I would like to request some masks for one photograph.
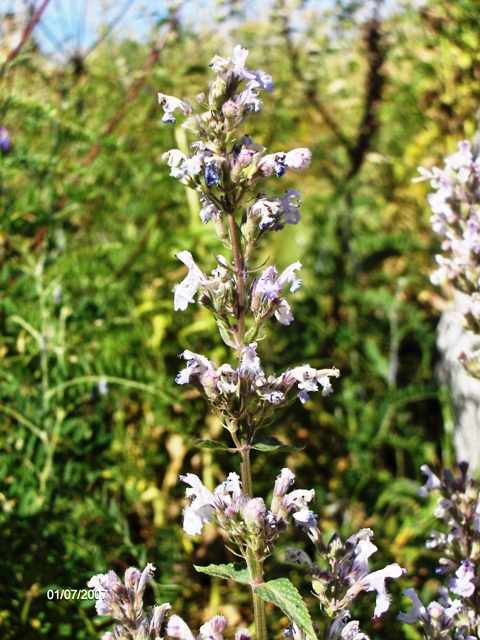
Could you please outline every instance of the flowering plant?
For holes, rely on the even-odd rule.
[[[195,474],[187,473],[180,478],[187,486],[188,506],[183,510],[185,533],[197,536],[206,524],[215,522],[225,533],[241,562],[195,568],[209,575],[232,579],[251,588],[256,639],[265,640],[268,636],[265,602],[272,602],[292,621],[284,636],[296,638],[340,638],[348,640],[365,638],[356,620],[350,620],[349,606],[361,591],[377,591],[375,618],[387,610],[390,602],[385,585],[386,578],[399,578],[404,571],[397,563],[370,573],[368,558],[376,551],[370,530],[364,529],[343,543],[336,533],[326,544],[317,525],[317,516],[310,508],[315,496],[313,490],[291,489],[296,476],[285,467],[276,478],[270,503],[254,494],[251,458],[252,450],[292,450],[276,436],[259,432],[270,424],[275,411],[297,400],[304,403],[311,393],[321,389],[324,396],[332,392],[331,379],[340,376],[336,367],[316,369],[307,364],[292,367],[278,375],[264,373],[257,348],[272,318],[287,327],[294,319],[284,291],[296,292],[302,284],[298,275],[302,264],[296,261],[280,274],[274,264],[261,270],[252,266],[255,248],[266,235],[300,221],[300,193],[290,188],[284,196],[269,195],[261,188],[268,178],[281,178],[287,170],[305,170],[309,165],[312,153],[306,148],[270,153],[249,136],[237,132],[248,116],[261,110],[260,91],[273,91],[272,77],[263,71],[252,71],[245,67],[248,51],[237,45],[231,58],[214,57],[210,65],[216,76],[207,95],[198,95],[199,112],[187,101],[159,93],[164,123],[175,123],[176,111],[184,116],[182,127],[196,137],[188,156],[176,148],[164,154],[172,176],[199,194],[201,221],[211,223],[229,257],[215,254],[216,266],[209,276],[198,266],[189,250],[179,252],[176,257],[189,269],[185,279],[174,287],[174,309],[184,310],[198,298],[198,302],[211,311],[223,342],[234,351],[234,363],[216,364],[203,355],[186,350],[181,355],[186,364],[175,379],[179,385],[191,384],[199,391],[231,437],[230,447],[222,442],[199,440],[196,445],[227,450],[240,455],[240,475],[233,471],[211,492]],[[154,568],[149,564],[143,573],[130,568],[123,584],[114,572],[92,578],[92,586],[98,587],[97,613],[110,615],[121,623],[115,629],[114,638],[158,638],[170,605],[160,605],[149,618],[142,609],[141,598]],[[265,581],[264,562],[273,554],[277,540],[292,522],[305,532],[313,542],[321,567],[301,549],[287,549],[286,564],[307,564],[322,616],[320,622],[314,622],[298,590],[286,577]],[[189,640],[195,637],[181,617],[170,615],[163,631],[169,637]],[[197,638],[221,639],[227,620],[217,615],[201,627]],[[248,640],[252,632],[240,628],[235,635],[236,640]]]
[[[430,220],[434,232],[442,238],[442,254],[435,256],[439,267],[431,276],[432,283],[436,285],[449,285],[455,292],[458,320],[468,330],[476,334],[480,333],[480,158],[475,156],[470,143],[465,140],[458,144],[458,151],[445,159],[445,167],[441,169],[434,167],[430,170],[419,168],[422,177],[417,180],[430,179],[434,192],[428,195],[428,201],[433,214]],[[469,353],[459,353],[459,359],[468,372],[476,377],[480,377],[480,351]]]
[[[445,555],[440,560],[436,573],[443,578],[443,585],[439,588],[439,601],[433,601],[425,607],[413,589],[407,589],[405,593],[414,603],[408,613],[399,615],[399,619],[411,625],[416,623],[420,624],[425,638],[434,640],[452,637],[456,640],[475,640],[480,632],[480,605],[476,591],[479,580],[480,566],[480,497],[478,483],[468,475],[468,463],[460,463],[460,474],[457,478],[448,469],[444,470],[441,479],[436,476],[427,465],[422,466],[422,471],[427,477],[427,482],[419,491],[419,495],[426,497],[433,493],[440,492],[434,515],[445,523],[448,533],[432,531],[426,548],[435,549]],[[460,597],[452,599],[452,595]]]

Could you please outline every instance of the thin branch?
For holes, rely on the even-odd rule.
[[[171,15],[168,24],[168,28],[166,32],[156,43],[152,49],[147,59],[139,78],[133,83],[122,105],[121,105],[112,119],[103,129],[100,135],[104,138],[112,133],[114,129],[118,126],[124,117],[130,105],[135,99],[145,82],[153,66],[158,59],[166,45],[170,35],[178,27],[178,17],[181,7],[181,3]],[[97,142],[90,150],[83,164],[87,167],[92,163],[102,148],[101,142]]]
[[[292,30],[288,21],[288,14],[287,10],[277,11],[282,25],[282,32],[285,42],[287,57],[291,64],[292,76],[304,86],[304,92],[307,100],[321,116],[325,123],[337,139],[346,149],[350,155],[352,148],[350,142],[328,110],[319,98],[313,83],[306,80],[302,72],[299,62],[299,56],[298,51],[294,45],[291,35]]]
[[[17,46],[9,52],[5,61],[0,69],[0,79],[4,75],[8,67],[22,49],[27,41],[33,29],[40,19],[50,0],[45,0],[42,4],[34,13],[31,17],[27,25]]]
[[[382,67],[385,60],[385,51],[381,29],[381,23],[378,18],[374,17],[364,25],[367,50],[368,71],[366,77],[366,92],[363,116],[355,144],[349,151],[351,165],[347,177],[348,181],[357,174],[370,147],[372,139],[379,127],[378,111],[380,106],[385,79],[382,72]]]

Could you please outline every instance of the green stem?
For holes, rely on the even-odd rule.
[[[253,486],[251,466],[250,455],[250,448],[242,448],[240,452],[241,454],[241,478],[242,482],[243,492],[251,498],[253,497]]]
[[[256,635],[257,640],[268,640],[268,633],[266,611],[265,602],[255,591],[254,587],[252,587],[253,595],[254,612]]]
[[[240,240],[234,214],[228,213],[228,219],[230,239],[232,248],[233,259],[235,270],[237,289],[237,311],[236,315],[237,323],[237,330],[235,333],[235,341],[239,358],[244,345],[245,327],[245,302],[246,298],[245,283],[245,260],[241,249]]]
[[[226,212],[228,223],[228,228],[236,279],[237,295],[236,316],[237,326],[234,333],[237,356],[239,363],[245,344],[246,322],[246,308],[247,294],[246,289],[245,256],[242,249],[238,228],[235,218],[236,206],[232,206],[230,211],[228,206]],[[263,583],[263,562],[256,557],[254,548],[249,548],[245,557],[249,571],[252,590],[256,636],[256,640],[268,640],[268,633],[265,601],[256,594],[256,586]],[[237,446],[241,456],[241,476],[243,492],[251,498],[253,497],[253,486],[250,453],[251,432],[244,424],[240,430],[239,437],[235,435]]]
[[[263,577],[263,561],[259,561],[255,556],[255,551],[250,549],[246,559],[250,574],[254,609],[254,615],[256,635],[256,640],[268,640],[268,632],[266,610],[265,602],[256,592],[256,587],[264,582]]]
[[[256,586],[264,582],[263,575],[263,561],[260,561],[256,558],[254,549],[249,549],[246,557],[247,565],[249,570],[252,589],[252,593],[256,634],[256,640],[268,640],[268,632],[265,601],[255,592]],[[240,449],[241,457],[241,475],[244,494],[253,497],[253,487],[251,466],[250,453],[250,448],[246,446]]]

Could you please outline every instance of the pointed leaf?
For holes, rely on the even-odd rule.
[[[305,447],[297,448],[291,445],[287,445],[274,436],[268,436],[266,435],[262,436],[255,437],[250,448],[262,451],[270,451],[274,450],[281,451],[298,451]]]
[[[217,565],[212,564],[208,566],[204,567],[194,565],[195,569],[200,572],[213,576],[227,579],[231,579],[242,584],[250,584],[250,575],[247,566],[245,562],[239,562],[237,563],[233,563]]]
[[[273,603],[280,608],[287,617],[298,625],[301,630],[306,634],[308,639],[315,639],[317,636],[313,628],[311,617],[305,604],[300,594],[294,585],[287,578],[279,578],[257,586],[254,591],[264,600]]]
[[[214,450],[224,450],[228,451],[232,453],[236,452],[236,448],[230,448],[225,444],[219,441],[212,440],[198,439],[193,442],[193,445],[197,447],[202,448]]]

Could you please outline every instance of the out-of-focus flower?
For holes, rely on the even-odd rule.
[[[10,149],[11,145],[11,137],[6,127],[2,126],[1,128],[0,126],[0,151],[4,154],[8,153]]]

